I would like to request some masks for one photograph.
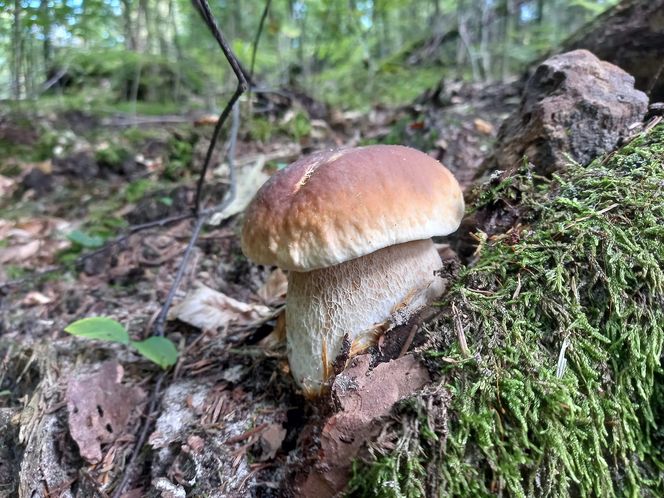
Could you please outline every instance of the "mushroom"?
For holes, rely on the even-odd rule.
[[[442,267],[442,261],[431,240],[432,236],[449,234],[457,229],[464,212],[463,194],[456,179],[443,165],[424,153],[404,146],[375,145],[364,147],[315,153],[299,160],[272,176],[259,190],[247,209],[242,234],[242,249],[247,257],[260,264],[275,265],[288,271],[288,289],[286,305],[287,346],[290,369],[297,383],[309,397],[318,395],[332,375],[334,359],[347,347],[352,355],[375,343],[380,326],[398,314],[402,321],[442,293],[445,281],[434,272]]]

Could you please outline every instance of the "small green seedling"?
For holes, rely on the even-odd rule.
[[[140,341],[131,340],[127,331],[123,325],[113,319],[105,317],[91,317],[75,321],[63,329],[69,334],[90,339],[121,343],[134,348],[141,355],[164,369],[171,367],[177,362],[178,352],[172,341],[163,337],[156,336]]]

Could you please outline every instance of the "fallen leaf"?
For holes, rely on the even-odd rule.
[[[420,389],[430,382],[429,373],[419,360],[409,354],[390,362],[378,364],[374,369],[370,369],[371,355],[361,355],[352,360],[349,368],[336,377],[331,391],[341,410],[329,418],[323,427],[320,437],[320,460],[315,469],[310,473],[301,490],[301,496],[333,496],[344,488],[350,476],[351,464],[364,442],[378,434],[383,426],[382,418],[388,415],[395,404],[400,400]]]
[[[137,414],[136,407],[145,399],[145,393],[141,388],[123,385],[121,381],[124,374],[123,367],[116,362],[108,362],[103,364],[97,373],[90,375],[82,375],[71,378],[67,387],[66,396],[69,432],[78,445],[81,456],[90,463],[99,463],[102,458],[101,444],[112,442],[125,433],[132,414]]]
[[[265,304],[273,306],[283,304],[285,301],[288,284],[287,276],[281,269],[277,268],[270,274],[265,282],[257,292],[258,295]]]
[[[10,178],[0,175],[0,198],[8,197],[12,194],[14,190],[16,185],[16,181]]]
[[[274,423],[267,426],[267,428],[261,433],[259,441],[262,453],[258,460],[261,461],[265,461],[273,459],[280,448],[288,431],[280,424]]]
[[[199,283],[197,288],[187,295],[184,300],[173,308],[169,314],[169,319],[177,319],[204,330],[213,330],[231,324],[249,324],[270,315],[271,311],[268,307],[261,305],[244,303]]]
[[[261,155],[254,162],[242,167],[238,167],[236,194],[232,202],[223,210],[213,215],[208,224],[217,225],[222,221],[243,211],[244,211],[258,190],[265,182],[270,177],[262,171],[265,164],[265,156]]]
[[[40,245],[40,240],[33,240],[28,243],[10,246],[2,249],[0,249],[0,263],[6,264],[7,263],[15,263],[23,261],[35,255],[39,251]]]
[[[266,336],[258,342],[258,345],[267,352],[276,350],[285,344],[286,340],[286,332],[285,309],[277,316],[277,320],[274,329]]]
[[[45,295],[39,292],[35,291],[30,291],[25,297],[22,301],[22,304],[28,306],[43,305],[51,303],[53,301],[52,298]]]
[[[494,129],[493,125],[484,120],[480,118],[475,118],[474,123],[475,129],[480,133],[487,135],[491,135],[494,133]]]

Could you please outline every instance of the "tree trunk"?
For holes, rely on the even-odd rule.
[[[507,80],[510,70],[510,63],[509,65],[511,41],[513,25],[513,15],[512,2],[509,0],[504,0],[504,17],[502,22],[503,26],[502,41],[501,68],[500,78],[503,81]]]
[[[49,71],[51,70],[53,54],[51,36],[52,36],[51,29],[51,15],[47,0],[41,0],[40,3],[39,8],[41,20],[43,27],[43,40],[42,49],[45,81],[49,79]]]
[[[13,56],[12,63],[12,96],[15,100],[19,100],[21,97],[21,78],[20,74],[22,54],[21,21],[21,0],[15,0],[14,4],[12,44],[12,52]]]
[[[123,29],[124,33],[125,43],[125,48],[130,51],[136,51],[136,36],[134,30],[132,19],[132,0],[122,0]]]
[[[481,2],[480,11],[480,58],[482,65],[483,80],[488,81],[491,77],[491,53],[489,47],[489,35],[491,20],[491,14],[493,11],[487,1],[485,0]]]
[[[662,56],[664,49],[664,0],[624,0],[624,1],[592,21],[562,44],[562,52],[582,48],[588,49],[601,59],[616,64],[635,77],[637,88],[648,93],[651,101],[664,100],[664,60]]]

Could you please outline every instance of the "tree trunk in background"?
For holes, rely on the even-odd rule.
[[[49,78],[49,74],[52,64],[52,58],[53,54],[51,36],[52,36],[51,29],[51,15],[47,0],[41,0],[39,6],[40,14],[43,30],[43,52],[44,74],[46,82]]]
[[[180,42],[179,33],[176,16],[174,0],[169,0],[169,5],[168,16],[172,31],[172,40],[175,51],[176,60],[180,62],[184,61],[184,56]],[[173,95],[175,101],[179,101],[181,90],[181,63],[176,65],[177,71],[176,78],[174,82]]]
[[[168,28],[168,21],[164,16],[164,14],[169,15],[168,10],[164,10],[163,1],[156,4],[154,20],[155,31],[157,35],[160,55],[166,58],[169,56],[169,50],[170,44],[166,37],[169,35]]]
[[[443,31],[443,27],[441,25],[441,15],[440,0],[431,0],[433,8],[433,14],[430,19],[430,30],[431,28],[435,35]]]
[[[538,0],[537,4],[536,19],[538,24],[542,24],[544,19],[544,0]]]
[[[14,5],[12,45],[12,52],[13,56],[12,61],[12,97],[18,101],[21,97],[21,79],[20,75],[21,63],[21,46],[22,42],[20,17],[21,13],[21,0],[15,0]]]
[[[636,87],[649,94],[651,101],[664,101],[664,0],[625,0],[591,22],[563,43],[561,52],[582,48],[592,51],[599,58],[615,64],[636,77]]]
[[[136,51],[136,41],[135,34],[133,26],[132,17],[132,10],[131,12],[132,0],[122,0],[123,29],[124,33],[125,43],[125,48],[130,51]]]
[[[489,46],[490,26],[492,22],[492,17],[491,15],[493,11],[486,0],[482,0],[480,8],[480,24],[479,28],[480,32],[480,58],[482,65],[482,76],[483,80],[488,81],[491,77],[491,52]]]
[[[504,5],[503,5],[505,14],[502,21],[503,28],[502,39],[502,51],[501,58],[500,77],[503,82],[509,77],[510,72],[509,57],[510,59],[509,50],[511,45],[511,41],[513,25],[513,16],[514,14],[511,0],[504,0]]]
[[[139,8],[141,13],[142,13],[145,24],[146,36],[147,37],[143,46],[145,52],[153,54],[155,53],[154,48],[155,39],[153,26],[152,21],[152,14],[149,2],[149,0],[139,0]]]

